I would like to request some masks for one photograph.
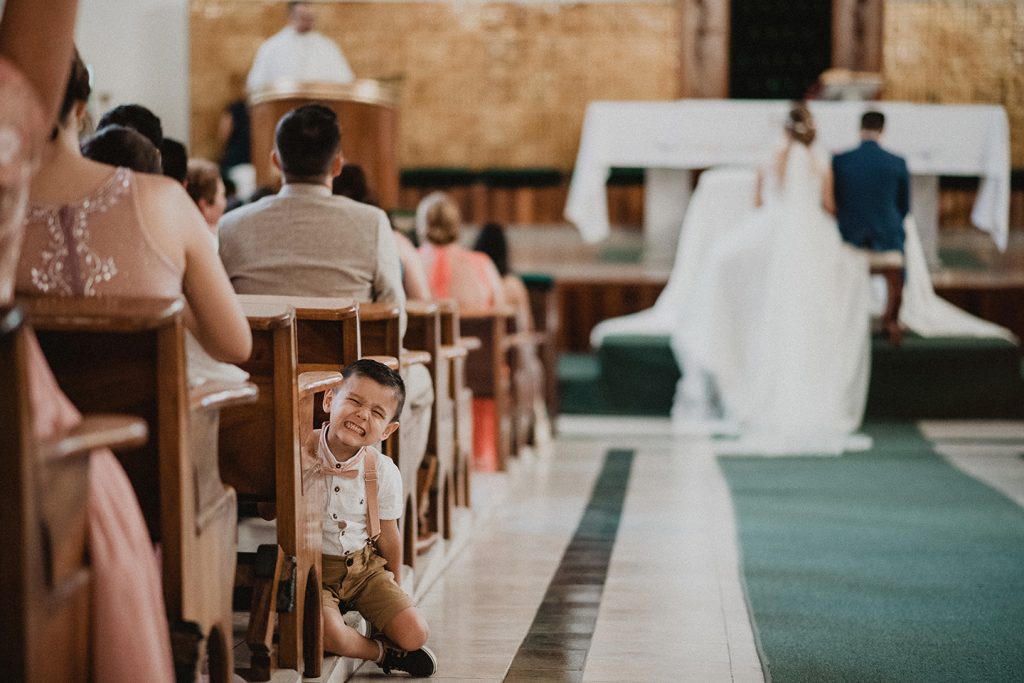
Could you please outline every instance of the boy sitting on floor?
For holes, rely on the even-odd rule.
[[[398,584],[403,552],[397,521],[404,508],[401,474],[397,466],[374,446],[398,429],[397,419],[406,397],[402,377],[383,364],[362,358],[341,371],[345,381],[324,396],[324,409],[331,417],[307,444],[311,453],[316,453],[326,484],[326,511],[323,529],[322,594],[325,650],[341,655],[376,662],[387,674],[396,669],[421,678],[436,672],[436,656],[425,646],[429,628],[409,597]],[[344,622],[339,603],[357,611],[382,633],[368,639]]]

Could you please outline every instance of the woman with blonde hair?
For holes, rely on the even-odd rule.
[[[417,208],[416,227],[420,243],[419,252],[424,264],[432,295],[438,299],[455,299],[463,310],[484,309],[506,304],[501,277],[493,263],[486,255],[463,247],[457,243],[460,233],[462,221],[458,206],[447,194],[436,192],[430,194],[421,201]]]
[[[430,194],[421,201],[417,209],[416,228],[421,245],[419,251],[426,271],[431,293],[435,299],[454,299],[462,311],[487,310],[507,305],[501,277],[491,259],[485,254],[467,249],[457,243],[461,227],[461,215],[458,207],[448,195],[440,192]],[[494,415],[495,407],[493,399],[474,398],[474,460],[479,470],[494,470],[497,466],[497,438],[494,427]]]

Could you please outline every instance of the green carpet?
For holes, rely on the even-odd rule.
[[[719,457],[735,506],[747,593],[767,670],[775,682],[876,681],[1024,681],[1024,510],[1000,494],[964,474],[936,455],[910,425],[868,425],[877,442],[870,452],[834,458],[783,458]]]

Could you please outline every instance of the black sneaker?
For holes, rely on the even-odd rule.
[[[433,652],[425,646],[413,651],[408,652],[398,648],[388,640],[382,637],[378,639],[384,647],[384,656],[381,662],[376,663],[387,674],[391,674],[393,670],[406,672],[414,677],[430,677],[436,672],[437,666],[436,658]]]

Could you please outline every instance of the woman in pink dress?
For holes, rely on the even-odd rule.
[[[107,449],[91,453],[89,473],[89,552],[93,569],[91,608],[92,680],[103,682],[142,680],[168,682],[173,680],[169,637],[156,559],[132,488],[120,465]],[[30,179],[64,91],[71,54],[76,5],[75,0],[53,0],[44,4],[25,0],[7,0],[0,28],[0,303],[10,303],[23,227],[23,219]],[[29,397],[35,436],[40,440],[71,427],[80,420],[80,415],[59,389],[33,337],[28,350]]]
[[[464,248],[457,243],[461,224],[460,211],[454,201],[444,193],[436,192],[424,197],[417,209],[416,226],[421,245],[419,249],[432,295],[436,299],[453,299],[458,303],[461,311],[478,311],[504,307],[507,303],[501,278],[494,264],[487,255]],[[497,469],[497,439],[494,416],[495,407],[493,399],[474,398],[473,407],[474,460],[478,470],[491,471]]]

